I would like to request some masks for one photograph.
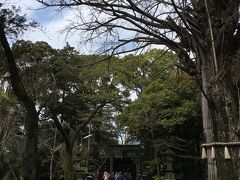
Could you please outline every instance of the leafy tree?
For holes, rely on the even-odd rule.
[[[86,126],[97,116],[100,122],[109,119],[108,111],[110,104],[119,98],[118,91],[111,82],[112,82],[112,74],[108,71],[108,67],[106,62],[90,67],[92,68],[82,66],[98,56],[85,56],[81,55],[73,48],[67,44],[62,50],[54,50],[46,42],[38,42],[34,43],[27,41],[17,41],[13,47],[17,61],[22,70],[21,74],[23,81],[26,85],[26,90],[33,98],[37,103],[41,121],[53,121],[60,134],[65,145],[64,160],[64,175],[65,179],[71,179],[73,174],[73,153],[75,145],[79,140],[79,136],[84,136]]]
[[[35,107],[35,103],[27,93],[19,75],[18,70],[13,52],[9,44],[7,39],[7,35],[12,36],[10,35],[16,36],[24,30],[37,24],[34,22],[28,22],[25,16],[19,15],[19,9],[14,8],[10,9],[5,9],[2,3],[0,5],[0,37],[1,49],[3,49],[6,59],[4,63],[8,68],[8,72],[10,75],[10,79],[12,87],[14,93],[23,104],[26,109],[26,115],[24,128],[26,136],[26,140],[24,152],[23,157],[23,178],[27,180],[36,180],[37,164],[37,137],[38,115]]]
[[[56,81],[56,87],[62,102],[57,99],[58,103],[56,106],[49,106],[48,108],[57,127],[60,131],[64,139],[65,145],[66,145],[64,163],[65,170],[64,179],[71,179],[71,176],[73,169],[72,157],[73,149],[78,137],[83,133],[87,125],[93,120],[95,116],[102,117],[100,116],[107,117],[104,114],[105,110],[104,106],[108,105],[113,101],[118,98],[117,90],[111,83],[110,75],[106,69],[105,63],[91,67],[91,69],[87,68],[79,68],[83,63],[92,59],[94,57],[81,56],[77,55],[67,46],[53,62],[53,70]],[[60,120],[63,124],[59,124]]]
[[[176,0],[164,1],[155,0],[147,1],[129,0],[125,1],[105,0],[73,0],[67,1],[61,0],[57,1],[37,0],[47,6],[52,6],[84,8],[90,7],[89,15],[84,14],[80,14],[81,18],[73,25],[73,29],[77,30],[81,29],[83,33],[89,33],[89,39],[100,37],[105,41],[104,49],[116,52],[131,51],[140,49],[153,44],[158,45],[164,45],[176,53],[178,60],[178,67],[189,74],[197,81],[202,92],[202,104],[204,135],[207,143],[218,142],[234,142],[239,141],[239,102],[238,89],[236,85],[238,81],[233,73],[233,67],[239,69],[239,63],[235,59],[239,45],[240,32],[239,29],[239,0],[226,0],[200,1],[196,0],[186,1],[174,1]],[[230,161],[225,161],[221,151],[217,151],[216,159],[210,159],[210,150],[208,147],[208,179],[238,179],[240,175],[239,171],[240,167],[237,157],[238,151],[232,150],[232,157]],[[133,47],[129,51],[127,47]],[[82,18],[90,16],[92,18]]]
[[[131,103],[119,116],[119,120],[124,122],[128,127],[127,131],[134,136],[140,143],[144,145],[146,155],[144,161],[154,162],[153,165],[152,171],[157,171],[160,179],[160,170],[164,171],[163,167],[166,162],[166,159],[162,158],[170,147],[174,152],[175,159],[174,166],[175,164],[178,179],[189,179],[196,178],[195,175],[198,174],[201,180],[198,153],[200,136],[201,127],[199,105],[198,101],[199,97],[196,95],[199,94],[190,78],[185,73],[179,72],[172,62],[173,54],[167,53],[154,49],[138,56],[129,55],[123,58],[120,67],[119,77],[121,80],[122,86],[132,91],[136,90],[138,98]],[[181,164],[182,158],[177,159],[176,157],[182,157],[187,165],[184,166]],[[193,131],[187,131],[191,124]],[[153,156],[149,156],[149,151],[152,151]],[[191,158],[196,160],[193,164]],[[190,161],[186,161],[189,157]],[[180,174],[184,172],[184,176]],[[189,170],[191,166],[191,173]]]
[[[60,169],[61,163],[59,156],[62,149],[61,146],[61,138],[59,138],[59,133],[55,139],[55,129],[50,122],[49,118],[44,116],[45,108],[46,103],[51,103],[51,91],[54,85],[53,81],[53,77],[51,73],[50,66],[51,59],[58,51],[50,47],[47,43],[43,42],[39,42],[33,43],[29,41],[18,40],[14,43],[12,48],[15,56],[16,62],[19,68],[19,72],[23,83],[25,85],[25,89],[29,96],[33,99],[36,104],[37,109],[37,113],[39,117],[39,121],[38,123],[39,127],[38,131],[39,135],[39,142],[38,163],[37,161],[38,170],[37,175],[38,179],[52,179],[54,174],[57,179],[61,173],[54,171],[53,168],[56,167]],[[52,168],[50,171],[50,166]]]
[[[23,151],[22,144],[24,141],[23,137],[23,133],[21,127],[22,124],[21,121],[23,117],[23,111],[21,107],[18,103],[17,100],[10,96],[12,96],[12,95],[2,91],[0,91],[0,117],[1,115],[0,124],[0,173],[0,178],[3,179],[20,179],[21,175],[21,167],[22,155]]]

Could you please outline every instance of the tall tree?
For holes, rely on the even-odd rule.
[[[172,149],[174,158],[174,169],[177,179],[202,179],[199,159],[198,154],[201,133],[200,103],[198,102],[199,98],[199,93],[196,88],[196,85],[186,73],[179,71],[174,65],[174,54],[155,49],[139,55],[129,55],[121,59],[120,71],[119,74],[122,86],[132,91],[136,91],[138,98],[131,103],[119,116],[118,119],[128,126],[127,132],[136,138],[144,147],[146,155],[151,151],[152,156],[144,156],[144,162],[148,161],[154,165],[151,169],[152,173],[158,172],[158,177],[160,177],[160,171],[164,172],[164,165],[166,162],[164,155],[168,149]],[[184,158],[185,165],[181,164]],[[188,126],[192,126],[190,131]],[[182,157],[177,159],[176,157]]]
[[[80,55],[75,49],[67,44],[63,49],[57,50],[53,49],[46,42],[39,42],[33,43],[29,41],[17,41],[13,46],[13,48],[17,62],[22,69],[21,76],[26,88],[29,93],[37,103],[40,115],[42,121],[53,122],[61,135],[65,147],[63,168],[64,166],[64,178],[69,180],[73,178],[73,157],[74,148],[79,140],[79,136],[83,136],[85,132],[86,127],[95,116],[98,116],[99,121],[107,117],[106,112],[111,102],[119,98],[117,90],[111,82],[113,77],[108,69],[107,62],[103,62],[94,66],[88,67],[83,66],[83,64],[87,64],[93,59],[98,58],[95,55],[89,56]],[[41,123],[42,127],[45,123]]]
[[[59,160],[59,152],[61,152],[63,146],[60,141],[59,134],[54,128],[50,118],[45,115],[46,109],[46,104],[51,104],[52,101],[51,96],[54,85],[53,81],[53,77],[51,69],[52,58],[56,56],[57,50],[50,47],[47,43],[42,41],[33,43],[34,42],[19,40],[13,44],[12,48],[16,62],[19,68],[19,73],[22,81],[28,94],[36,104],[37,109],[39,117],[38,128],[38,136],[39,140],[38,149],[38,168],[37,177],[41,179],[50,175],[53,170],[53,166],[57,168],[54,168],[60,171],[59,165],[63,162]],[[62,174],[55,172],[55,177],[58,177]],[[51,172],[47,171],[51,168]],[[52,163],[49,162],[52,160]]]
[[[13,7],[12,9],[5,9],[1,3],[0,6],[0,39],[1,47],[4,51],[6,59],[5,65],[6,63],[8,68],[8,73],[10,74],[10,78],[13,91],[20,101],[24,106],[26,110],[26,114],[24,128],[25,132],[26,140],[24,147],[23,161],[23,176],[24,180],[36,180],[37,164],[37,140],[38,134],[37,136],[38,122],[38,115],[35,107],[35,103],[32,99],[28,94],[25,88],[19,75],[18,68],[16,64],[14,55],[12,50],[9,44],[7,39],[7,35],[12,36],[10,35],[16,36],[24,30],[29,27],[35,26],[37,24],[34,22],[28,22],[25,16],[19,15],[20,11],[19,9]]]
[[[197,81],[202,92],[202,102],[203,122],[205,138],[207,143],[218,142],[236,142],[240,140],[239,133],[240,126],[239,121],[239,92],[238,85],[239,81],[234,76],[233,69],[239,69],[239,62],[235,59],[239,45],[240,34],[239,21],[239,0],[225,0],[201,1],[197,0],[185,1],[165,0],[167,1],[152,0],[148,1],[132,0],[121,1],[117,0],[72,0],[68,1],[62,0],[57,1],[37,0],[47,6],[76,7],[77,9],[86,6],[90,8],[90,14],[84,18],[78,19],[77,24],[73,24],[73,28],[90,33],[90,38],[103,37],[112,37],[107,39],[104,48],[110,51],[121,50],[131,51],[145,47],[152,44],[162,45],[166,46],[177,54],[179,63],[178,66],[190,75]],[[231,149],[232,157],[230,161],[225,161],[221,151],[217,151],[216,159],[210,159],[210,150],[208,147],[208,180],[225,179],[238,179],[240,176],[240,164],[238,160],[237,150]],[[126,47],[132,47],[132,50],[126,50]],[[81,13],[82,17],[87,14]],[[124,45],[130,45],[125,47],[121,49]],[[78,23],[80,19],[83,23]]]
[[[64,169],[64,178],[70,180],[73,178],[73,149],[78,141],[78,137],[84,134],[87,125],[97,116],[104,116],[105,108],[107,105],[119,98],[117,90],[111,82],[111,74],[107,70],[107,64],[106,62],[89,67],[83,67],[82,65],[87,63],[98,56],[80,56],[78,52],[71,47],[67,45],[53,60],[52,70],[56,81],[56,86],[53,90],[55,94],[52,95],[56,97],[55,104],[49,104],[46,108],[49,112],[64,140],[65,146]]]

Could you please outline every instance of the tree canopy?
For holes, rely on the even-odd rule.
[[[54,6],[64,8],[69,8],[76,9],[79,17],[69,30],[78,30],[84,34],[88,34],[88,40],[94,40],[99,37],[103,43],[103,50],[118,54],[124,52],[135,51],[151,45],[164,45],[172,51],[176,53],[177,59],[177,66],[195,79],[202,94],[202,107],[204,134],[207,144],[215,142],[235,142],[239,141],[238,131],[239,127],[238,121],[239,117],[238,111],[239,107],[238,82],[236,82],[231,67],[240,66],[234,59],[237,57],[237,52],[239,48],[239,7],[240,3],[238,0],[202,1],[193,0],[189,1],[180,1],[170,0],[162,1],[156,0],[146,1],[130,0],[124,1],[106,0],[87,0],[59,1],[37,0],[47,7]],[[215,160],[210,157],[210,150],[208,147],[208,179],[236,179],[240,176],[238,172],[240,165],[236,159],[237,155],[235,151],[230,163],[226,166],[223,165],[225,161],[219,150]],[[89,8],[88,15],[81,13],[81,8]],[[232,172],[235,166],[236,171]],[[231,173],[231,177],[226,175]]]
[[[98,151],[80,151],[80,157],[84,156],[90,159],[91,154],[98,162],[94,161],[98,170],[104,162],[104,140],[114,144],[119,136],[123,137],[122,141],[134,143],[141,142],[147,152],[153,152],[153,156],[145,160],[146,166],[151,166],[152,173],[157,175],[159,180],[165,161],[160,158],[169,147],[175,149],[177,163],[182,156],[196,159],[192,167],[198,167],[197,148],[200,141],[199,114],[202,112],[203,131],[205,142],[202,146],[207,151],[207,180],[240,179],[240,164],[238,160],[238,149],[231,145],[240,141],[239,132],[240,127],[239,120],[239,40],[240,36],[239,15],[239,0],[190,1],[158,0],[141,1],[137,0],[35,0],[47,7],[53,7],[65,8],[75,12],[76,17],[68,27],[68,32],[81,32],[79,40],[82,45],[90,42],[98,46],[101,54],[82,55],[75,49],[67,44],[63,49],[54,49],[45,42],[17,41],[13,44],[9,43],[9,38],[16,37],[28,28],[37,26],[36,22],[27,20],[25,15],[21,15],[20,9],[15,7],[5,8],[4,3],[0,3],[0,68],[1,72],[0,85],[0,100],[2,104],[0,110],[2,118],[0,124],[0,148],[4,150],[0,157],[2,161],[0,168],[7,172],[2,177],[15,178],[22,177],[27,180],[35,180],[38,175],[37,169],[39,162],[44,164],[43,172],[49,164],[49,179],[58,178],[64,174],[64,179],[72,180],[74,169],[73,165],[78,142],[92,129],[95,134],[87,144],[100,145]],[[14,152],[18,150],[18,145],[12,148],[11,143],[16,141],[16,137],[25,144],[23,150],[19,150],[16,154],[21,154],[22,161],[13,166]],[[178,178],[187,178],[191,176],[184,164],[179,163],[175,168]],[[226,162],[223,155],[223,148],[230,149],[231,159]],[[39,146],[38,138],[44,141],[44,146]],[[54,167],[65,172],[61,173],[54,172]],[[216,155],[213,159],[211,154],[216,148]],[[55,162],[54,157],[60,160],[60,164]],[[181,169],[184,174],[179,173],[177,169]],[[151,49],[155,46],[162,50]],[[221,143],[226,143],[226,147],[222,147]],[[44,153],[47,147],[50,153]],[[47,159],[48,163],[44,163],[42,159]],[[41,159],[36,158],[40,152]],[[202,110],[199,110],[200,100]],[[11,131],[15,136],[9,136]],[[90,165],[85,161],[84,165]],[[63,168],[59,167],[62,162]],[[127,54],[131,52],[136,54]]]

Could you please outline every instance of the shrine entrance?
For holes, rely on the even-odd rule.
[[[114,158],[113,161],[113,172],[130,172],[131,174],[135,174],[136,170],[136,165],[133,159],[127,158]]]
[[[128,178],[135,179],[137,172],[139,172],[141,169],[140,154],[140,145],[108,145],[106,148],[107,161],[106,162],[103,166],[101,170],[102,172],[106,170],[107,171],[111,173],[121,172],[125,175],[123,176],[128,176]]]

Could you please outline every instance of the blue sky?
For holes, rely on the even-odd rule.
[[[93,53],[97,51],[97,49],[101,46],[104,41],[104,36],[101,41],[101,38],[92,45],[88,44],[85,46],[80,46],[80,39],[79,32],[75,32],[74,34],[70,34],[67,35],[66,31],[63,31],[70,22],[72,20],[77,20],[75,15],[73,11],[69,11],[65,10],[60,12],[55,8],[43,8],[43,6],[35,0],[6,0],[9,4],[21,7],[23,13],[25,13],[29,19],[34,19],[40,24],[40,28],[33,30],[28,31],[22,36],[20,38],[28,40],[35,42],[36,41],[45,41],[49,43],[52,47],[57,48],[61,48],[68,42],[72,46],[76,47],[76,49],[85,54],[89,53]],[[89,9],[83,8],[81,12],[87,14]],[[130,33],[121,31],[123,36],[129,36]],[[129,44],[124,47],[127,48],[133,45]],[[85,17],[88,18],[88,16]]]
[[[40,28],[35,29],[27,31],[24,35],[20,36],[20,40],[21,39],[29,40],[33,42],[40,41],[45,41],[49,43],[53,48],[61,48],[66,45],[66,41],[72,46],[73,46],[82,53],[87,54],[91,53],[95,53],[100,46],[106,47],[101,44],[104,42],[104,36],[101,40],[101,38],[92,45],[88,44],[80,45],[80,40],[79,32],[75,32],[67,35],[65,28],[69,25],[70,21],[77,20],[72,10],[65,10],[60,12],[56,9],[52,8],[43,8],[43,6],[35,0],[3,0],[10,5],[20,6],[24,14],[26,14],[29,19],[34,19],[40,24]],[[134,33],[132,33],[121,30],[121,38],[127,37],[134,36]],[[126,49],[129,48],[134,48],[137,44],[131,43],[123,47]],[[87,8],[83,8],[81,12],[85,14],[89,12]],[[88,16],[85,17],[88,18]]]
[[[55,8],[46,8],[42,9],[32,10],[32,14],[31,12],[30,17],[37,21],[38,22],[42,25],[47,25],[49,22],[54,21],[61,19],[64,15],[62,12],[58,12]]]

